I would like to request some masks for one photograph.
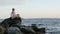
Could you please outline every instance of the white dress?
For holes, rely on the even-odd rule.
[[[16,16],[15,12],[13,10],[11,13],[11,17],[13,20]]]

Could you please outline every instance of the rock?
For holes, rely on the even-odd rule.
[[[4,20],[3,20],[0,25],[5,29],[4,34],[8,34],[8,28],[13,25],[15,24],[16,27],[19,27],[16,25],[17,23],[21,24],[21,18],[17,18],[11,19],[12,18],[8,18]]]
[[[1,29],[0,33],[4,32],[2,33],[4,34],[8,34],[8,28],[6,24],[2,25],[0,25],[0,31]],[[4,27],[4,25],[5,25],[5,26]]]
[[[3,21],[2,21],[1,25],[2,23],[5,27],[5,23],[6,24],[10,26],[14,24],[18,24],[17,23],[21,24],[21,20],[22,22],[21,18],[17,18],[11,19],[12,18],[8,18],[6,19]]]
[[[4,34],[5,29],[0,25],[0,34]]]
[[[9,34],[45,34],[45,28],[37,28],[36,24],[32,24],[32,26],[31,27],[25,27],[25,28],[22,27],[22,28],[20,28],[21,26],[17,25],[19,23],[21,24],[22,21],[21,18],[14,18],[15,19],[7,18],[7,19],[5,19],[4,21],[1,22],[1,24],[0,24],[2,28],[0,28],[1,31],[1,34],[3,32],[4,34],[8,34],[9,33]],[[14,28],[13,27],[14,27]],[[13,28],[13,29],[12,28]]]
[[[12,26],[8,28],[8,34],[23,34],[17,26]]]
[[[33,32],[26,30],[28,29],[22,28],[20,29],[22,33],[23,32],[25,34],[29,34]]]
[[[36,28],[38,27],[34,25],[32,26],[31,26],[34,31],[38,34],[45,34],[45,28]]]

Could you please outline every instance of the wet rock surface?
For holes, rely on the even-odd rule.
[[[45,28],[37,28],[35,25],[29,26],[24,27],[20,26],[21,25],[21,20],[22,22],[21,18],[16,18],[14,19],[8,18],[3,21],[2,22],[0,25],[1,29],[0,27],[1,31],[0,29],[1,34],[41,34],[45,34]],[[20,25],[18,25],[16,24],[19,23]],[[2,29],[3,29],[3,30],[2,31]],[[2,32],[3,32],[4,33],[2,33]]]

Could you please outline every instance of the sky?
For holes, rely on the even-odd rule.
[[[11,9],[14,8],[15,8],[16,15],[17,14],[21,14],[19,15],[23,18],[60,18],[60,0],[0,0],[0,18],[6,18],[10,17]]]

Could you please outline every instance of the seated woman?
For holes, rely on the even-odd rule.
[[[22,21],[22,20],[20,16],[19,15],[18,13],[16,16],[15,11],[15,9],[13,8],[11,13],[11,17],[4,20],[3,20],[1,24],[6,24],[6,23],[10,25],[8,26],[19,23],[20,25]]]
[[[16,17],[15,10],[16,9],[12,8],[11,17],[11,19],[14,19]]]
[[[11,20],[14,21],[16,20],[16,22],[19,21],[21,22],[21,16],[20,18],[19,14],[15,14],[15,9],[13,7],[11,14]]]
[[[15,9],[13,7],[11,14],[11,18],[10,16],[11,23],[8,24],[14,24],[21,22],[20,23],[22,22],[20,15],[19,17],[19,14],[15,14]],[[14,23],[12,23],[12,22],[13,22]]]
[[[22,20],[20,16],[19,15],[18,13],[17,16],[12,20],[15,20],[16,23],[20,23],[21,25]]]
[[[20,16],[19,15],[19,14],[16,15],[14,11],[15,11],[14,7],[12,10],[11,17],[9,18],[4,19],[1,23],[2,26],[7,29],[9,27],[12,25],[19,23],[21,24],[22,21]],[[5,33],[6,34],[6,30]],[[18,28],[18,25],[17,26]]]
[[[15,19],[17,20],[20,20],[21,18],[19,14],[18,13]]]
[[[11,25],[8,26],[10,26],[14,24],[18,24],[19,22],[19,26],[21,24],[22,20],[20,16],[19,15],[18,13],[15,18],[10,20],[12,22],[8,23]]]

